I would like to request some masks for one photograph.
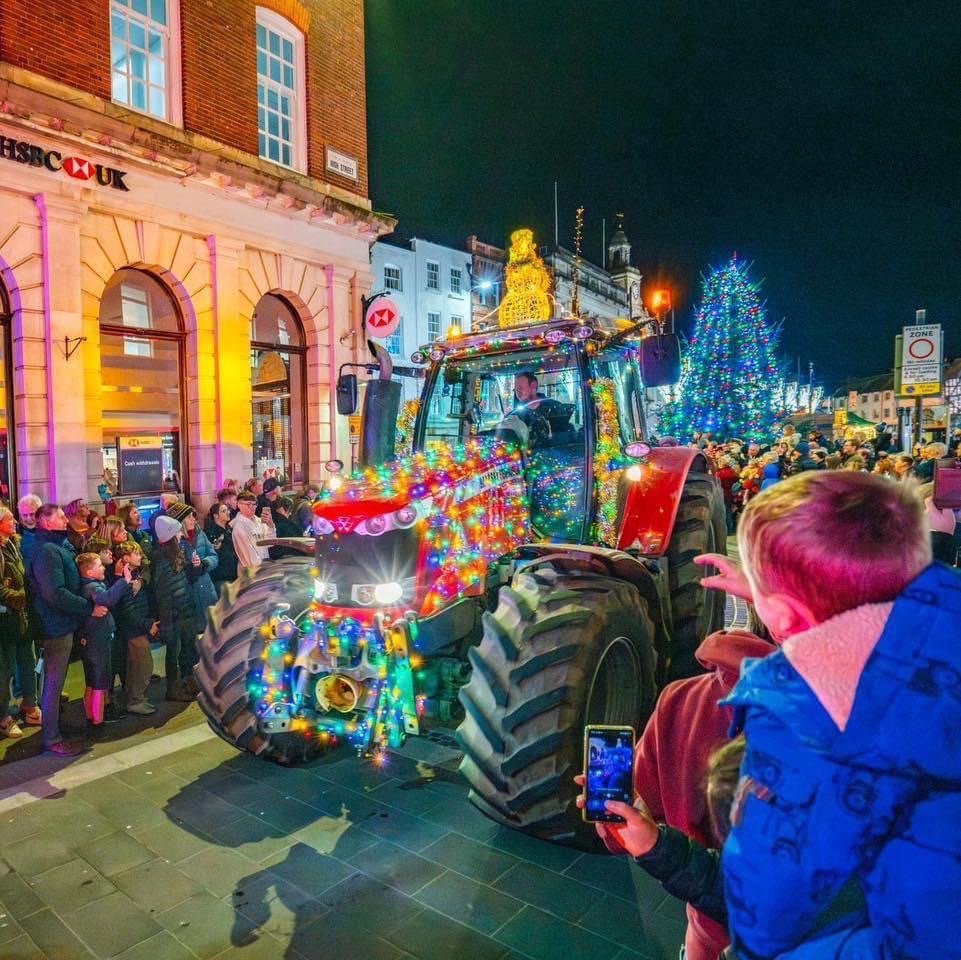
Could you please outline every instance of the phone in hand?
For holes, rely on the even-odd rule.
[[[601,822],[620,823],[624,822],[622,817],[608,812],[605,807],[606,801],[619,801],[629,804],[633,803],[633,758],[635,742],[635,730],[629,726],[589,725],[585,727],[584,746],[585,803],[583,809],[583,819],[588,822]]]
[[[961,509],[961,461],[954,459],[941,459],[936,462],[933,480],[933,501],[936,508],[941,509],[957,510]]]

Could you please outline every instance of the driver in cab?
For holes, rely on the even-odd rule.
[[[517,416],[529,426],[533,417],[531,412],[536,411],[539,417],[548,419],[552,416],[556,416],[560,405],[557,401],[548,398],[538,390],[538,379],[533,373],[523,372],[516,375],[514,382],[514,392],[516,404],[511,413]]]

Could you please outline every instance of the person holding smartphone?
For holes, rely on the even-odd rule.
[[[243,569],[256,570],[269,558],[268,549],[258,545],[259,541],[272,538],[275,534],[273,519],[269,507],[264,507],[260,516],[256,516],[257,498],[251,493],[246,492],[238,496],[238,515],[230,522],[233,544],[238,560],[238,573]]]

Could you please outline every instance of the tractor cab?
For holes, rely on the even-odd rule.
[[[537,539],[572,543],[588,541],[592,519],[594,454],[600,435],[615,430],[618,447],[646,439],[635,341],[616,341],[589,324],[574,320],[541,324],[507,332],[495,339],[485,332],[432,345],[432,362],[414,433],[414,449],[428,451],[452,446],[474,438],[494,437],[510,441],[520,448],[530,504],[532,530]],[[616,424],[609,423],[598,409],[600,383],[616,403]]]

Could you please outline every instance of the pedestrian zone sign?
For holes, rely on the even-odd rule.
[[[936,395],[942,392],[942,333],[940,324],[905,325],[903,332],[901,367],[901,395],[912,396]]]

